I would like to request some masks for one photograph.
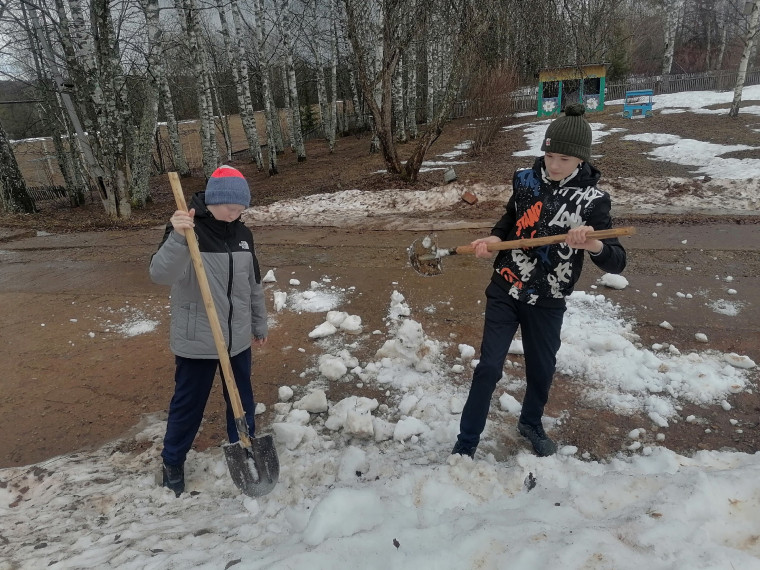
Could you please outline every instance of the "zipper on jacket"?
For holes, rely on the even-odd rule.
[[[233,314],[232,289],[233,281],[233,260],[232,253],[228,245],[229,223],[225,224],[225,237],[224,242],[228,255],[228,277],[227,296],[229,308],[228,315],[228,335],[229,339],[228,346],[228,353],[231,353],[231,349],[233,340],[232,336],[233,334],[232,326]]]

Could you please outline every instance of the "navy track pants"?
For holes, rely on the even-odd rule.
[[[173,465],[182,465],[199,429],[216,372],[219,368],[219,359],[193,359],[175,356],[175,391],[170,403],[162,456],[166,464]],[[252,354],[249,348],[230,359],[235,381],[242,403],[250,436],[254,434],[254,412],[255,406],[251,380]],[[233,443],[239,440],[238,434],[226,385],[222,382],[224,399],[226,403],[226,425],[229,442]]]

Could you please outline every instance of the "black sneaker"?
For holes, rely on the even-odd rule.
[[[521,435],[530,441],[537,455],[543,457],[552,455],[556,453],[557,449],[556,443],[547,436],[542,426],[543,425],[533,426],[518,421],[518,430]]]
[[[184,465],[175,466],[169,465],[164,462],[162,470],[163,474],[163,481],[162,486],[166,487],[173,491],[178,498],[185,489],[184,470]]]
[[[452,450],[451,454],[464,455],[474,458],[476,450],[476,446],[471,446],[464,443],[458,440],[454,446]]]

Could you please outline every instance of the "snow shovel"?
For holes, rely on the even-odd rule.
[[[239,437],[239,442],[223,445],[224,452],[231,477],[235,485],[246,495],[256,497],[266,495],[275,487],[279,476],[279,461],[271,434],[254,439],[250,436],[241,400],[237,389],[218,314],[215,308],[208,281],[200,254],[197,238],[194,231],[184,231],[187,241],[219,358],[223,380],[227,389]],[[178,210],[188,211],[179,177],[176,172],[169,172],[169,178]]]
[[[450,255],[474,253],[474,249],[471,245],[460,246],[449,249],[439,249],[437,245],[437,236],[433,234],[415,240],[408,249],[410,263],[417,272],[425,276],[435,276],[443,273],[442,264],[442,258]],[[567,234],[561,234],[552,236],[505,241],[487,244],[487,250],[494,251],[528,248],[565,242]],[[587,234],[587,238],[602,239],[624,236],[629,236],[635,234],[635,227],[621,227],[606,230],[592,231]]]

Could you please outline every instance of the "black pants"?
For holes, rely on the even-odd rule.
[[[219,363],[217,359],[193,359],[175,356],[176,365],[175,374],[175,391],[170,403],[162,457],[168,465],[182,465],[201,424],[205,408]],[[252,360],[251,349],[248,349],[230,359],[235,382],[243,407],[250,437],[254,435],[254,399],[250,377]],[[238,442],[239,438],[226,385],[222,382],[224,399],[226,403],[226,422],[228,438],[230,443]]]
[[[520,325],[525,358],[527,387],[523,401],[520,421],[530,425],[540,425],[556,366],[556,354],[560,347],[560,335],[565,307],[549,308],[530,305],[512,298],[503,288],[492,282],[486,289],[487,301],[483,336],[480,353],[480,360],[475,369],[469,394],[461,416],[459,441],[469,446],[477,446],[486,422],[492,395],[497,382],[501,379],[505,360],[513,337]]]

